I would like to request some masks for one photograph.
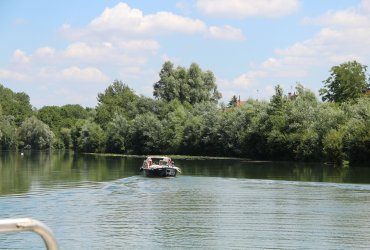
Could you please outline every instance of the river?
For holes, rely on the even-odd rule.
[[[30,217],[42,221],[53,230],[61,249],[335,249],[369,249],[370,242],[370,168],[335,168],[321,164],[304,164],[284,162],[254,162],[239,160],[194,160],[176,159],[175,162],[184,172],[176,178],[145,178],[138,171],[143,159],[139,158],[69,154],[65,153],[27,152],[23,155],[13,152],[1,152],[0,157],[0,218],[15,218]],[[40,237],[31,233],[0,234],[0,249],[43,249],[44,245]]]

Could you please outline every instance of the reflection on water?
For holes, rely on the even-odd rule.
[[[0,194],[22,193],[30,191],[31,186],[39,185],[43,186],[70,185],[74,185],[78,183],[92,181],[96,182],[113,180],[127,176],[136,175],[142,160],[137,158],[115,157],[107,157],[91,155],[79,155],[67,152],[26,152],[22,155],[16,152],[0,152]]]
[[[138,170],[142,163],[143,159],[139,158],[120,157],[91,155],[81,155],[65,152],[25,152],[24,155],[14,152],[0,152],[0,194],[24,193],[29,191],[31,186],[40,185],[44,186],[67,185],[74,185],[78,183],[91,181],[96,182],[108,181],[139,174]],[[347,183],[370,183],[370,168],[334,168],[323,164],[282,162],[255,162],[236,160],[176,160],[176,164],[182,168],[183,175],[196,176],[223,177],[258,179],[283,180],[324,182]]]
[[[231,160],[178,160],[175,162],[185,167],[184,174],[189,175],[221,177],[247,178],[256,179],[288,180],[301,181],[349,183],[370,183],[370,167],[344,168],[336,168],[332,166],[318,163],[275,162],[262,162]]]
[[[138,158],[110,157],[56,153],[51,154],[43,152],[21,155],[14,153],[2,153],[0,160],[0,218],[31,217],[43,221],[53,229],[61,249],[254,249],[258,248],[301,249],[366,249],[370,244],[370,186],[369,169],[337,169],[322,165],[282,163],[265,163],[218,160],[176,160],[176,164],[182,168],[183,174],[175,178],[144,178],[138,171],[143,159]],[[0,249],[43,249],[43,243],[39,237],[28,233],[15,234],[0,234]]]

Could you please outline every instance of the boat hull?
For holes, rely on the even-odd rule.
[[[164,167],[162,168],[153,168],[143,169],[144,173],[147,177],[176,177],[177,171],[175,168],[168,167]]]

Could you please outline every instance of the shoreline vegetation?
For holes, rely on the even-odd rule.
[[[95,108],[85,108],[79,105],[45,106],[39,109],[32,107],[29,97],[26,93],[16,93],[0,84],[0,150],[30,150],[61,149],[72,150],[79,153],[91,153],[109,155],[168,155],[174,158],[203,159],[233,159],[253,161],[280,161],[327,162],[342,166],[362,164],[369,166],[370,158],[370,88],[367,67],[355,61],[350,61],[331,68],[330,75],[325,81],[320,93],[322,101],[310,90],[297,83],[294,93],[286,93],[278,84],[275,88],[275,93],[269,101],[250,99],[243,101],[238,96],[233,96],[228,104],[220,103],[221,93],[217,90],[216,79],[211,71],[204,71],[195,63],[186,68],[180,66],[176,67],[170,62],[165,62],[159,74],[159,81],[153,84],[153,98],[138,95],[127,85],[117,79],[97,96],[98,103]]]

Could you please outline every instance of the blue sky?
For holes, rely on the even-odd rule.
[[[331,67],[350,60],[356,60],[370,66],[370,0],[242,0],[144,1],[80,0],[50,1],[2,0],[0,4],[0,83],[14,91],[27,93],[30,97],[32,105],[39,108],[45,105],[79,104],[91,107],[95,107],[97,94],[104,91],[116,78],[128,84],[137,94],[152,96],[152,86],[158,79],[158,74],[164,61],[170,60],[176,65],[188,67],[193,62],[198,63],[202,69],[214,71],[224,102],[228,102],[233,94],[240,95],[242,99],[252,98],[269,99],[274,92],[274,86],[280,84],[286,92],[293,91],[297,81],[316,93],[323,85],[322,81],[327,78]]]

